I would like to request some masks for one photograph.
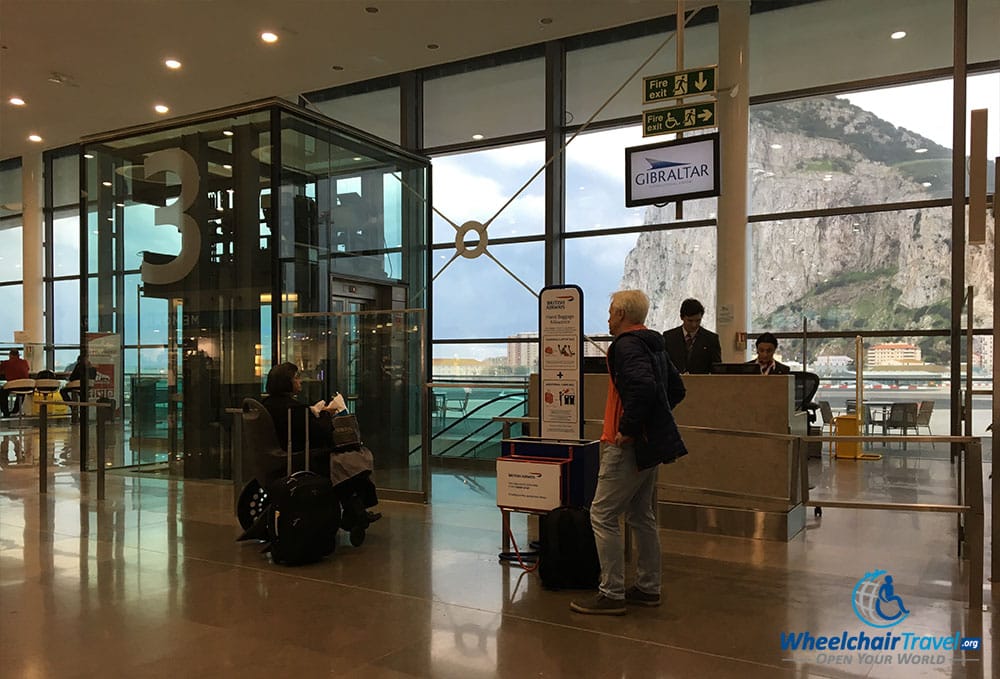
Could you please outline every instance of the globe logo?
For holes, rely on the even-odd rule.
[[[909,611],[905,608],[902,598],[894,592],[893,577],[884,570],[877,570],[866,574],[856,582],[852,596],[852,604],[854,612],[861,621],[870,626],[878,628],[888,628],[899,624],[908,617]]]

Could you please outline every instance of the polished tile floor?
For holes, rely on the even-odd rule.
[[[806,530],[786,544],[662,531],[664,605],[631,610],[625,617],[589,617],[570,612],[568,605],[580,593],[544,591],[537,576],[497,562],[500,523],[490,473],[448,470],[434,474],[433,503],[428,506],[383,502],[384,520],[372,526],[365,545],[353,549],[344,539],[332,558],[299,569],[273,566],[254,544],[237,543],[230,485],[222,482],[182,481],[142,474],[109,474],[106,502],[97,502],[94,476],[57,465],[47,495],[38,495],[36,465],[0,464],[0,677],[269,677],[643,677],[994,677],[1000,664],[993,633],[999,619],[987,591],[988,612],[966,610],[965,569],[955,557],[955,519],[948,515],[827,509],[820,520],[809,515]],[[974,654],[951,651],[860,655],[856,652],[782,651],[781,633],[882,636],[883,631],[865,626],[852,610],[852,591],[859,578],[876,567],[890,571],[911,616],[893,632],[981,637],[986,648]],[[947,462],[909,458],[890,450],[881,462],[815,462],[812,475],[819,496],[954,502],[954,478]],[[533,528],[518,514],[513,522],[518,542],[526,542]],[[930,664],[900,665],[902,659]]]

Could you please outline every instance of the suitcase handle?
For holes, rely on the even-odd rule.
[[[292,435],[292,409],[290,406],[287,411],[287,475],[289,477],[293,475],[293,467],[292,460],[293,456]],[[304,408],[305,439],[304,470],[310,472],[310,456],[309,419],[311,412],[309,408]]]

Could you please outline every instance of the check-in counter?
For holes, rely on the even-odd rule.
[[[659,467],[658,492],[659,519],[661,527],[762,539],[789,540],[804,527],[806,509],[802,506],[798,468],[790,442],[688,431],[681,432],[689,453],[675,463]],[[687,397],[674,411],[678,424],[725,429],[803,435],[807,434],[807,414],[794,411],[794,380],[791,376],[705,375],[684,375]],[[584,413],[587,420],[602,420],[607,389],[608,375],[586,374],[584,390]],[[533,375],[529,395],[529,416],[537,416],[537,376]],[[584,439],[600,439],[601,426],[593,424],[585,426]]]

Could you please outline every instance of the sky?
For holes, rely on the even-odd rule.
[[[933,82],[851,94],[840,97],[896,125],[918,133],[947,148],[952,148],[952,80]],[[967,77],[967,111],[984,108],[988,110],[987,158],[994,159],[1000,155],[1000,74],[993,73]],[[967,127],[967,154],[969,132]]]

